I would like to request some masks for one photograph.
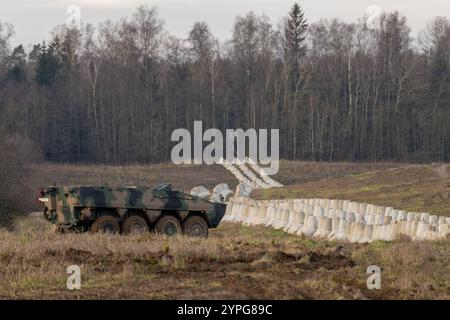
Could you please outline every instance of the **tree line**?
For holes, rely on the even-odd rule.
[[[337,19],[324,19],[310,24],[301,8],[296,3],[279,23],[273,24],[267,16],[250,13],[234,18],[231,39],[219,42],[205,22],[196,22],[183,40],[166,32],[156,7],[140,6],[132,16],[116,21],[106,21],[95,28],[91,24],[58,26],[52,33],[51,41],[34,45],[27,53],[22,44],[11,49],[12,25],[0,22],[0,129],[8,134],[20,133],[41,149],[44,156],[48,161],[107,163],[143,163],[169,161],[171,148],[170,135],[177,128],[192,128],[195,120],[203,120],[203,128],[280,128],[280,157],[288,159],[331,161],[369,161],[388,160],[411,161],[449,161],[450,154],[450,20],[444,17],[434,18],[415,40],[412,36],[406,18],[398,12],[383,13],[376,24],[368,24],[364,17],[350,24]]]

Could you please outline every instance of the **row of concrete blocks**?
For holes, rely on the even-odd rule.
[[[281,187],[284,186],[280,183],[271,178],[265,171],[265,170],[258,165],[254,162],[250,161],[249,164],[250,168],[261,176],[262,179],[268,188],[277,187]]]
[[[271,178],[266,174],[263,168],[262,168],[253,161],[247,160],[246,162],[242,161],[236,164],[228,162],[222,159],[222,163],[225,168],[238,180],[240,184],[244,184],[252,188],[259,188],[265,189],[273,187],[281,187],[282,185]],[[249,168],[247,165],[248,162]]]
[[[244,164],[236,165],[223,163],[224,167],[242,184],[244,184],[252,188],[269,188],[269,186],[260,179],[248,168]]]
[[[434,240],[445,239],[450,233],[450,218],[424,213],[409,212],[402,210],[396,210],[392,208],[343,200],[317,199],[298,199],[265,201],[252,199],[245,197],[234,197],[230,199],[223,221],[239,222],[245,225],[262,225],[282,230],[289,233],[322,239],[348,241],[356,243],[367,243],[377,240],[390,241],[401,235],[407,236],[414,240]]]

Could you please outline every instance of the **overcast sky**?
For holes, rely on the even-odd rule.
[[[55,26],[65,23],[69,15],[66,11],[70,5],[78,5],[81,9],[81,20],[95,24],[108,19],[116,20],[124,16],[129,16],[142,2],[159,7],[160,16],[165,22],[165,28],[174,35],[184,38],[195,21],[205,21],[209,24],[214,35],[222,40],[228,39],[231,33],[231,29],[235,16],[245,14],[250,11],[260,14],[265,13],[275,25],[283,15],[284,16],[295,1],[291,0],[146,0],[79,0],[75,1],[65,0],[0,0],[0,22],[11,22],[15,28],[15,36],[11,44],[22,43],[26,45],[43,41]],[[354,21],[363,16],[369,6],[376,5],[384,11],[392,11],[397,10],[406,16],[414,34],[423,28],[429,20],[438,15],[450,17],[450,0],[302,0],[298,1],[303,8],[310,23],[322,18],[338,17],[348,22]]]

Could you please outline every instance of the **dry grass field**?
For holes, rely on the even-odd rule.
[[[207,188],[212,188],[219,183],[223,182],[228,183],[231,187],[235,187],[237,182],[232,175],[227,172],[222,166],[218,165],[209,166],[197,165],[180,165],[168,164],[146,165],[113,166],[105,165],[71,165],[46,163],[44,164],[37,164],[32,167],[35,174],[34,184],[36,187],[52,185],[55,183],[58,185],[103,185],[107,184],[113,186],[135,185],[148,186],[153,186],[165,182],[172,183],[173,187],[183,190],[188,191],[196,186],[203,185]]]
[[[405,238],[392,243],[380,242],[364,245],[316,241],[261,227],[250,228],[232,224],[224,224],[212,231],[209,239],[195,239],[182,237],[167,238],[156,235],[132,236],[77,234],[59,234],[31,228],[18,233],[0,232],[0,298],[15,298],[48,299],[53,298],[98,299],[122,298],[153,299],[367,299],[450,299],[450,280],[449,269],[450,247],[448,241],[432,242],[412,242]],[[366,286],[366,267],[375,264],[382,268],[382,290],[368,290]],[[81,266],[82,290],[66,290],[66,267],[74,264]]]
[[[317,241],[262,227],[247,227],[236,224],[224,223],[211,232],[209,239],[195,239],[184,237],[168,238],[152,234],[137,236],[79,234],[56,234],[51,232],[49,224],[38,215],[17,217],[13,229],[0,231],[0,298],[20,298],[43,299],[59,298],[92,299],[128,298],[149,299],[353,299],[450,299],[450,240],[436,242],[414,241],[404,238],[389,243],[380,241],[369,244],[357,244]],[[290,186],[254,194],[258,197],[340,197],[444,214],[449,214],[449,187],[448,166],[437,165],[413,166],[394,164],[366,164],[283,162],[277,179]],[[112,185],[127,184],[155,184],[162,181],[173,182],[174,186],[186,190],[200,184],[210,187],[223,181],[233,183],[233,178],[223,168],[191,167],[179,168],[168,165],[117,167],[73,166],[45,164],[34,166],[40,178],[35,184],[101,184],[107,182]],[[81,266],[82,290],[66,290],[66,267],[73,264]],[[366,286],[368,265],[379,265],[382,271],[380,290],[369,290]]]
[[[201,165],[179,165],[169,164],[114,166],[104,165],[72,165],[48,163],[32,165],[35,177],[33,183],[36,187],[56,184],[61,185],[91,185],[108,184],[112,186],[123,185],[145,185],[150,186],[169,181],[176,188],[187,191],[196,186],[203,185],[210,189],[219,183],[226,182],[234,189],[237,182],[235,178],[220,165],[207,166]],[[319,180],[335,178],[372,171],[398,167],[402,165],[395,163],[358,163],[328,162],[309,162],[289,161],[281,160],[280,165],[280,171],[274,178],[286,185],[290,185]]]
[[[390,206],[399,209],[417,212],[427,212],[440,215],[450,216],[450,165],[442,164],[432,165],[407,165],[360,173],[353,173],[339,178],[314,180],[301,184],[295,184],[284,187],[258,191],[254,193],[255,197],[264,199],[291,198],[324,198],[347,199],[379,205]]]

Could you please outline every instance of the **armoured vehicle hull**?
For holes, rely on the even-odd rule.
[[[44,216],[56,226],[59,231],[71,230],[99,232],[130,233],[152,230],[169,235],[179,233],[184,233],[194,236],[207,237],[209,228],[214,228],[218,226],[225,212],[225,204],[211,202],[203,198],[194,196],[178,191],[173,191],[168,183],[153,188],[145,187],[126,187],[112,188],[107,186],[93,187],[48,187],[41,190],[39,199],[44,207]]]

